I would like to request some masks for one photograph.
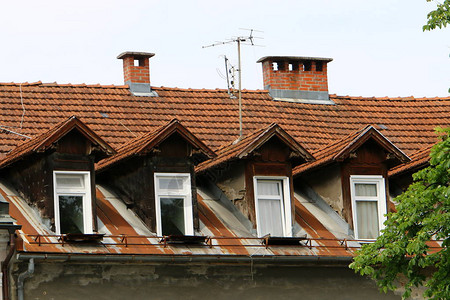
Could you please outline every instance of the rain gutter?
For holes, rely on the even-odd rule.
[[[339,264],[346,265],[352,262],[353,257],[349,256],[267,256],[248,256],[226,255],[218,256],[210,255],[206,256],[200,255],[116,255],[100,255],[78,254],[49,254],[27,253],[17,253],[17,259],[22,261],[31,259],[52,261],[75,262],[150,262],[173,263],[186,263],[190,262],[194,263],[207,262],[223,262],[232,263],[247,262],[276,263],[298,263]]]

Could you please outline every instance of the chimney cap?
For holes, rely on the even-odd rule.
[[[123,59],[127,57],[133,57],[137,59],[142,58],[150,58],[154,56],[155,55],[154,53],[144,52],[139,52],[127,51],[122,53],[117,56],[117,59]]]
[[[297,56],[266,56],[261,58],[256,62],[258,63],[262,63],[268,60],[272,60],[277,61],[275,60],[288,61],[321,61],[330,62],[334,59],[330,58],[315,57]]]

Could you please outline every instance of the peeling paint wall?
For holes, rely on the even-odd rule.
[[[155,299],[213,299],[217,300],[242,299],[327,299],[331,297],[335,300],[346,299],[401,299],[393,294],[380,294],[374,282],[357,275],[346,267],[309,267],[251,264],[220,265],[200,264],[77,264],[42,262],[37,262],[35,274],[25,281],[25,299],[39,300],[44,299]],[[26,268],[24,262],[20,269]],[[17,270],[13,277],[17,278]]]
[[[339,214],[343,216],[342,212],[344,207],[343,200],[342,190],[341,173],[339,165],[334,165],[311,173],[306,177],[302,178],[309,186]]]
[[[233,167],[222,174],[220,178],[217,180],[216,185],[220,188],[227,198],[231,200],[245,216],[248,216],[248,206],[244,204],[244,199],[246,190],[245,181],[245,166],[243,162],[239,162],[234,164],[233,163]]]

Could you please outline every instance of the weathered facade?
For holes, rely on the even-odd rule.
[[[450,98],[364,98],[332,95],[328,93],[327,58],[273,56],[261,58],[265,90],[243,91],[243,135],[239,137],[238,102],[224,90],[202,90],[155,87],[150,85],[149,60],[154,53],[126,52],[118,56],[124,63],[124,86],[66,85],[36,83],[0,84],[0,208],[5,207],[0,218],[0,257],[2,261],[3,299],[123,299],[132,296],[137,299],[196,299],[200,298],[235,299],[311,298],[325,299],[399,299],[396,293],[380,294],[374,282],[353,273],[348,267],[357,249],[379,236],[387,212],[396,210],[392,198],[410,183],[412,171],[425,167],[430,149],[437,139],[432,129],[437,126],[449,126]],[[429,246],[439,252],[439,241]]]

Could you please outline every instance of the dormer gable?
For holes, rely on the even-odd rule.
[[[96,231],[95,216],[95,188],[94,163],[100,159],[116,152],[109,145],[78,118],[72,116],[42,134],[22,143],[5,156],[0,162],[0,170],[10,182],[13,187],[20,192],[30,205],[36,207],[51,230],[58,234],[67,233],[87,234]]]
[[[267,127],[258,130],[238,141],[222,148],[216,151],[217,156],[196,166],[196,173],[202,173],[217,168],[233,161],[240,160],[254,156],[261,156],[266,160],[279,160],[287,161],[293,159],[298,163],[313,160],[313,156],[304,148],[291,136],[276,123],[273,123]],[[278,148],[279,152],[270,151],[270,147]],[[284,153],[286,157],[282,158]],[[274,157],[275,155],[278,159]]]
[[[62,153],[86,155],[94,155],[96,161],[115,153],[115,150],[111,147],[100,137],[79,119],[75,116],[73,116],[59,123],[44,133],[28,140],[19,145],[6,155],[0,162],[0,169],[4,168],[20,160],[24,160],[29,156],[35,153],[43,153],[50,150]]]
[[[97,164],[96,169],[97,173],[100,173],[135,156],[144,156],[150,154],[157,155],[161,152],[163,156],[179,156],[192,157],[195,162],[215,157],[216,154],[177,120],[173,118],[170,122],[154,131],[135,138],[118,149],[117,154],[109,158],[103,160]]]
[[[200,175],[203,181],[212,181],[234,204],[251,222],[256,235],[261,236],[270,235],[280,237],[292,237],[293,216],[293,206],[292,166],[313,159],[313,156],[277,124],[273,123],[269,126],[261,129],[236,142],[217,151],[218,156],[202,163],[196,168],[196,173]]]
[[[390,168],[409,161],[409,157],[382,134],[377,129],[371,125],[368,125],[362,129],[352,133],[346,137],[338,141],[326,146],[314,153],[316,160],[298,166],[294,168],[293,173],[294,177],[318,169],[322,168],[334,162],[342,162],[349,158],[353,159],[357,157],[357,153],[364,145],[370,148],[374,146],[378,148],[383,155],[380,160],[386,163],[386,167]]]
[[[138,215],[151,231],[159,235],[193,235],[199,225],[197,209],[194,166],[201,161],[215,157],[215,153],[178,121],[175,119],[152,132],[147,133],[130,141],[118,149],[117,154],[98,163],[96,169],[99,182],[112,187],[129,208]]]
[[[301,188],[308,186],[312,188],[316,196],[323,199],[336,211],[343,217],[354,231],[356,239],[375,239],[383,227],[385,215],[393,206],[387,197],[389,188],[387,172],[391,167],[410,161],[409,157],[405,154],[374,127],[368,125],[362,129],[351,134],[344,138],[321,149],[314,154],[317,160],[296,167],[293,171],[297,186]]]

